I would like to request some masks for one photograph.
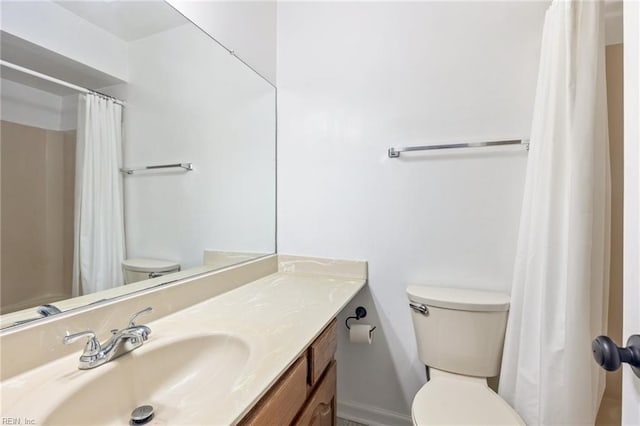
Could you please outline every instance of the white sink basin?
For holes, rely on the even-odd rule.
[[[239,338],[224,334],[206,334],[155,342],[152,337],[144,346],[109,363],[91,370],[76,371],[60,379],[66,383],[58,389],[48,391],[67,393],[33,417],[40,424],[50,425],[129,424],[131,411],[139,406],[150,405],[154,406],[155,418],[150,424],[207,424],[207,418],[201,407],[211,406],[213,402],[223,400],[232,390],[250,355],[249,345]],[[30,412],[39,411],[35,406]]]

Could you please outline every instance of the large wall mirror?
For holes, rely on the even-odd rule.
[[[2,328],[27,323],[47,316],[241,262],[275,252],[275,199],[276,111],[275,88],[164,1],[5,1],[0,2],[2,23],[0,36],[1,76],[1,285],[0,308]]]

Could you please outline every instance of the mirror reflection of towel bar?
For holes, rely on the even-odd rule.
[[[388,149],[388,158],[399,158],[401,152],[436,150],[462,148],[474,148],[509,145],[521,146],[529,150],[529,140],[504,140],[502,141],[472,142],[464,143],[446,144],[422,146],[403,147],[395,148],[392,147]]]
[[[190,171],[194,170],[192,163],[176,163],[172,164],[168,164],[148,166],[136,168],[121,168],[120,171],[129,175],[139,171],[144,171],[161,169],[172,168],[181,168],[186,171]]]

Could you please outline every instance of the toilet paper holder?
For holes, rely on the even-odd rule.
[[[358,320],[367,316],[367,310],[362,306],[358,306],[355,311],[355,316],[350,316],[346,318],[345,322],[345,326],[349,329],[351,328],[349,324],[349,320],[353,319]],[[376,326],[373,326],[370,331],[371,334],[376,328]]]

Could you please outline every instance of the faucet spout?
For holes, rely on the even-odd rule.
[[[36,310],[38,314],[39,314],[43,317],[47,317],[53,315],[60,314],[62,311],[58,308],[55,306],[51,304],[43,304],[45,305],[40,305]]]
[[[84,332],[65,337],[62,343],[69,344],[82,337],[88,337],[89,340],[80,358],[78,368],[82,370],[87,369],[95,368],[134,350],[142,345],[147,340],[151,330],[147,325],[136,325],[130,320],[130,325],[122,330],[112,330],[112,334],[109,340],[102,345],[97,341],[93,332]],[[151,308],[146,308],[143,313],[151,312]]]
[[[103,349],[105,359],[104,363],[117,358],[140,347],[147,339],[152,330],[148,327],[143,325],[139,325],[132,327],[128,327],[122,330],[116,331],[113,333],[111,338],[104,344]]]

